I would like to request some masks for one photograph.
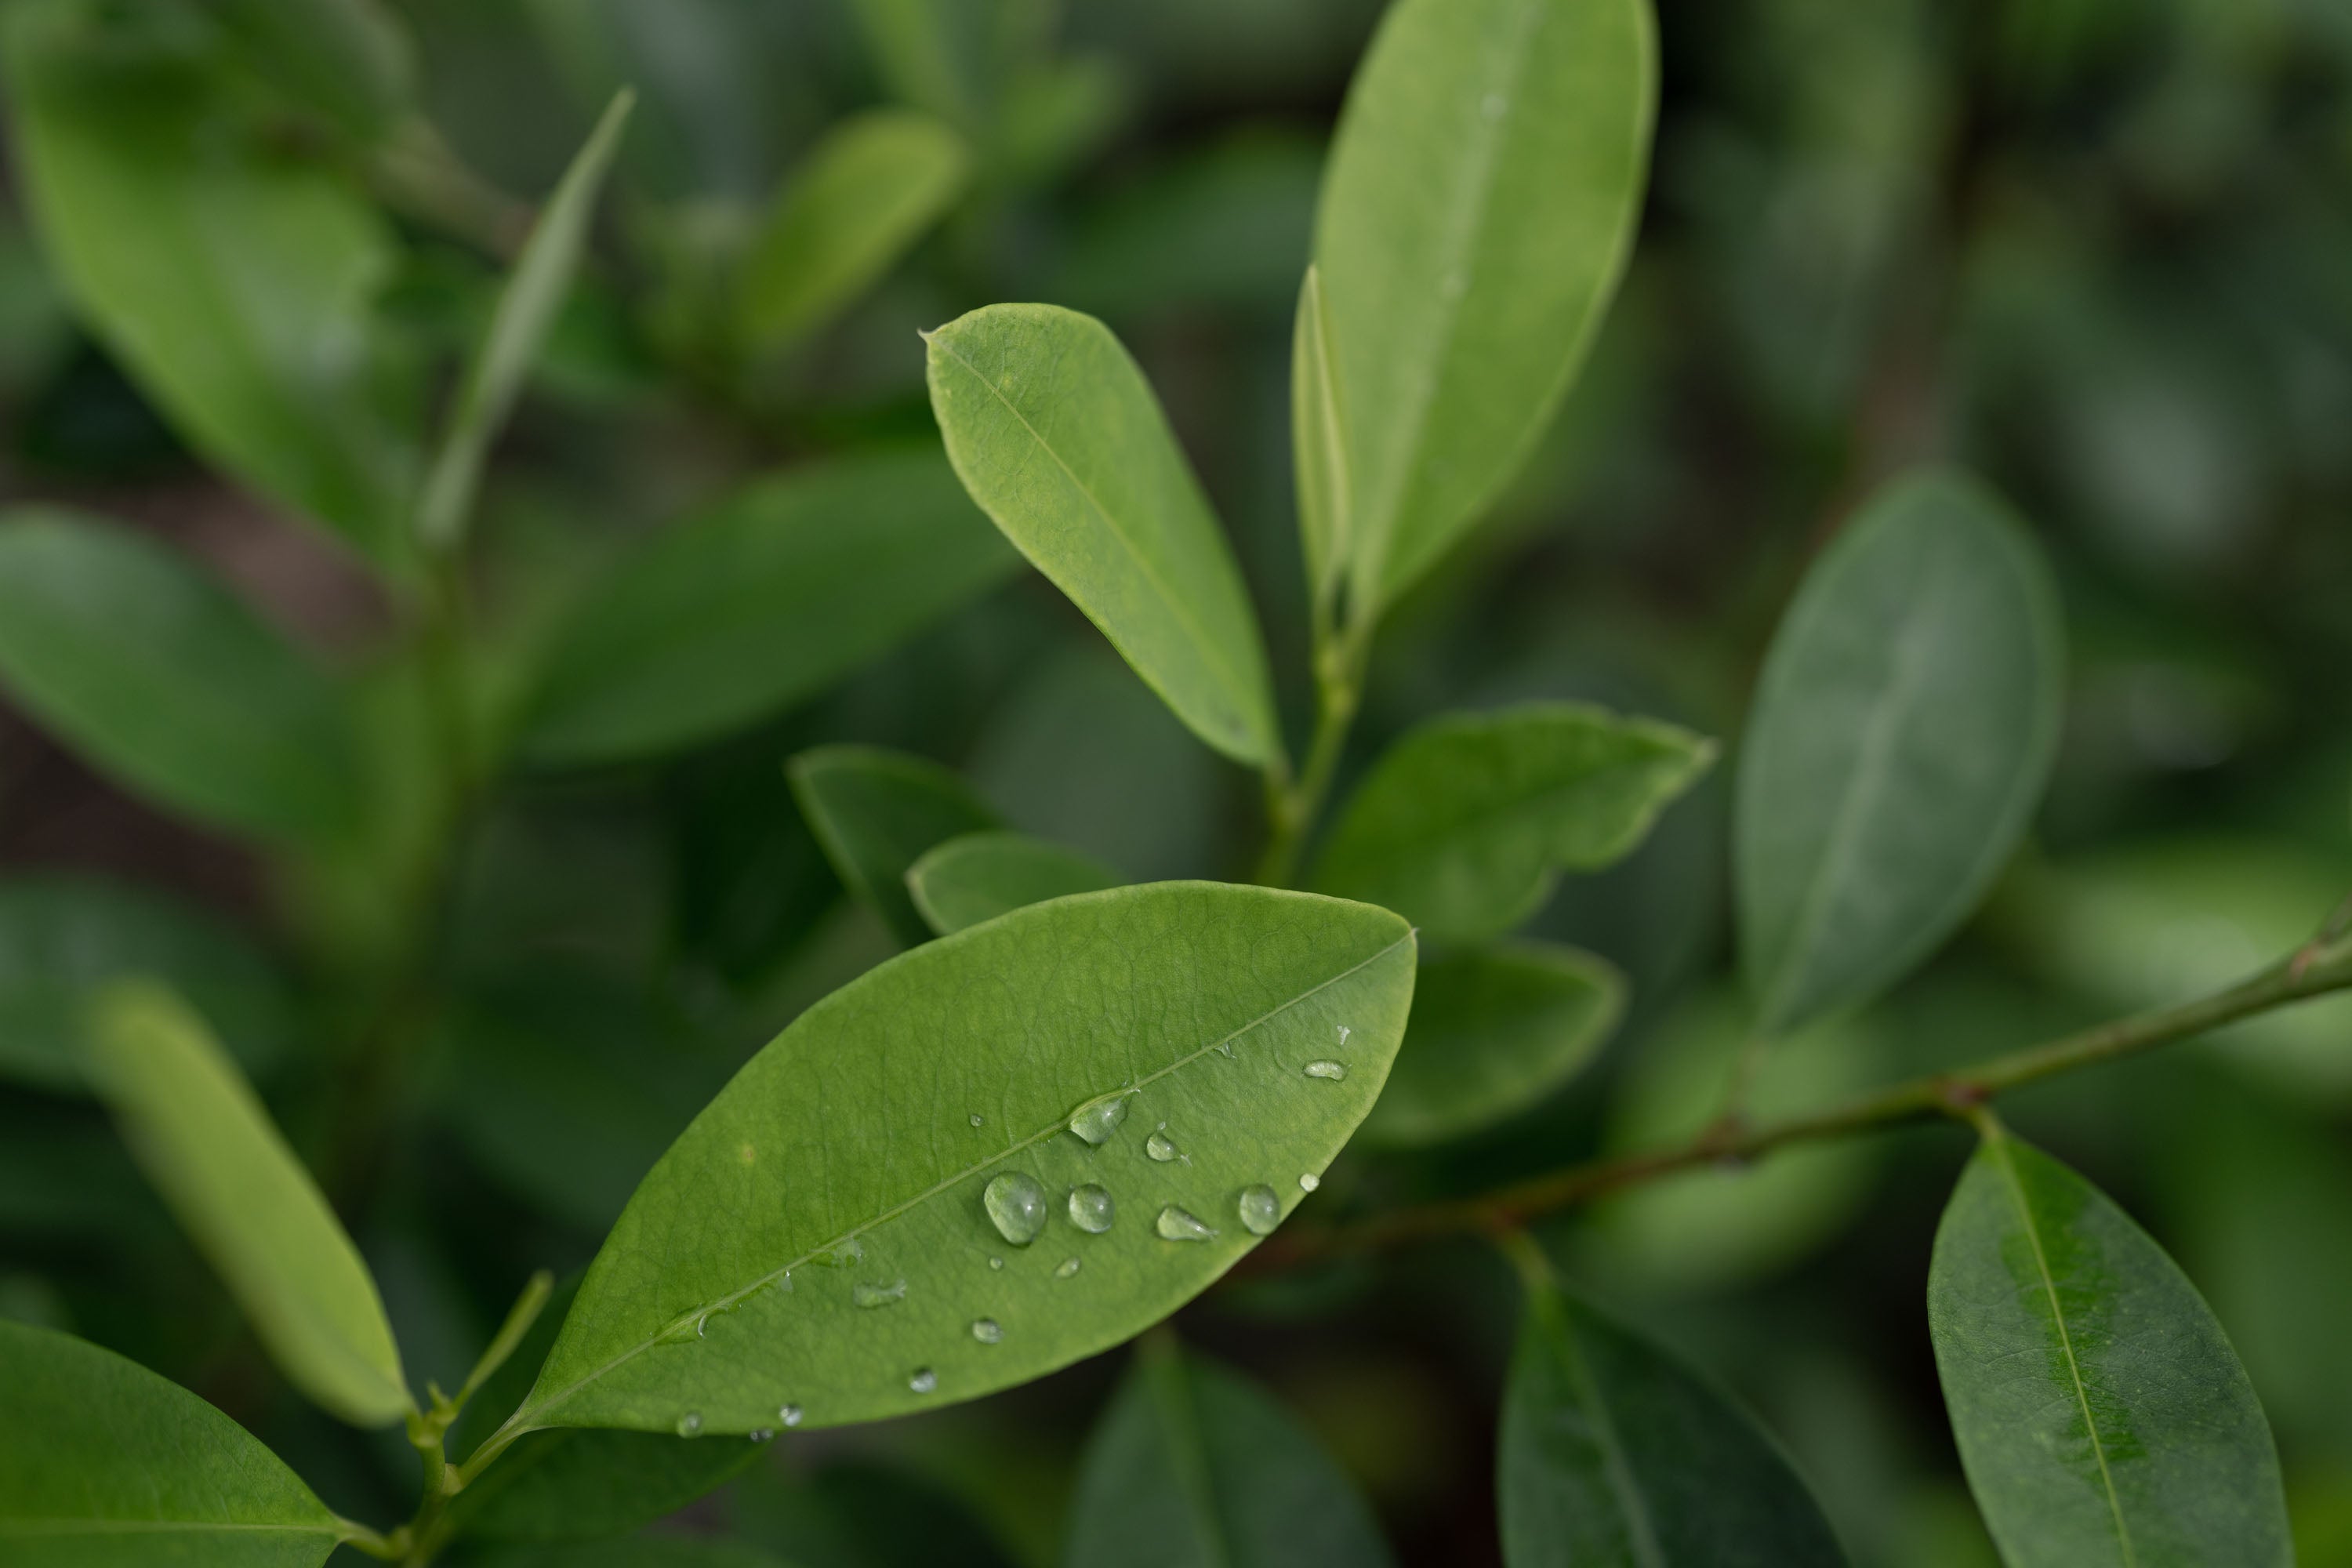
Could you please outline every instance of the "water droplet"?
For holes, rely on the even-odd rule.
[[[689,1411],[679,1417],[676,1424],[676,1431],[681,1436],[690,1437],[698,1434],[703,1425],[703,1416],[698,1412]]]
[[[1306,1064],[1303,1069],[1305,1075],[1313,1078],[1335,1081],[1344,1079],[1347,1075],[1347,1068],[1344,1064],[1328,1059],[1318,1059]]]
[[[801,1406],[793,1403],[786,1403],[780,1406],[778,1414],[780,1421],[787,1428],[798,1426],[803,1418],[804,1413]]]
[[[989,1260],[989,1267],[993,1270],[1001,1270],[1004,1266],[1004,1261],[1001,1256],[990,1256]]]
[[[698,1316],[695,1322],[695,1334],[698,1339],[706,1337],[709,1316],[708,1312]]]
[[[1005,1172],[993,1178],[984,1189],[983,1202],[990,1217],[999,1233],[1013,1245],[1025,1247],[1033,1241],[1045,1224],[1046,1202],[1044,1188],[1034,1178],[1023,1172]]]
[[[1229,1038],[1217,1044],[1214,1047],[1220,1055],[1228,1059],[1234,1058],[1235,1052],[1235,1040]]]
[[[928,1394],[935,1391],[937,1384],[937,1376],[934,1369],[924,1367],[917,1370],[908,1377],[908,1385],[911,1392],[919,1394]]]
[[[1054,1271],[1056,1279],[1067,1279],[1078,1272],[1081,1267],[1081,1260],[1075,1255],[1065,1259]]]
[[[1176,1205],[1167,1205],[1160,1212],[1155,1223],[1155,1229],[1161,1237],[1174,1241],[1204,1241],[1213,1238],[1218,1233],[1189,1212]]]
[[[790,1293],[793,1291],[794,1287],[791,1274],[787,1269],[775,1282],[776,1286],[782,1292]]]
[[[1337,1026],[1339,1045],[1344,1047],[1352,1031],[1349,1026],[1341,1025]]]
[[[764,1427],[752,1429],[748,1435],[750,1440],[757,1444],[764,1444],[772,1440],[776,1435],[773,1429]]]
[[[864,1258],[863,1242],[856,1236],[851,1236],[826,1248],[820,1249],[811,1255],[811,1261],[826,1268],[841,1268]]]
[[[971,1126],[974,1128],[982,1128],[984,1124],[984,1117],[978,1113],[971,1113],[968,1119]]]
[[[1087,1184],[1072,1189],[1067,1198],[1067,1209],[1070,1222],[1081,1230],[1098,1235],[1110,1229],[1114,1222],[1115,1205],[1112,1194],[1099,1184]]]
[[[1128,1091],[1121,1091],[1088,1102],[1073,1112],[1068,1121],[1069,1129],[1090,1145],[1098,1146],[1107,1142],[1126,1116],[1131,1094]]]
[[[1317,1191],[1321,1184],[1319,1176],[1313,1173],[1303,1173],[1298,1179],[1298,1184],[1302,1191],[1311,1193]]]
[[[1269,1234],[1277,1226],[1282,1217],[1279,1197],[1271,1186],[1260,1184],[1244,1188],[1237,1198],[1237,1209],[1242,1224],[1253,1234],[1262,1236]]]
[[[1507,110],[1507,100],[1500,93],[1487,93],[1482,100],[1481,107],[1482,115],[1489,121],[1500,121]]]
[[[981,1318],[973,1321],[971,1326],[971,1336],[981,1343],[992,1345],[999,1342],[1003,1336],[1002,1328],[993,1319]]]
[[[1146,1152],[1150,1158],[1156,1162],[1166,1163],[1176,1161],[1182,1157],[1181,1150],[1166,1135],[1163,1131],[1156,1131],[1147,1138]]]
[[[853,1302],[860,1308],[874,1309],[894,1304],[906,1298],[908,1284],[904,1278],[887,1283],[858,1282],[853,1286]]]

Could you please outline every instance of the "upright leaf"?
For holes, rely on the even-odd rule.
[[[1329,342],[1328,310],[1318,268],[1309,265],[1299,295],[1294,329],[1292,372],[1293,459],[1298,516],[1309,592],[1319,613],[1328,613],[1328,598],[1351,559],[1349,435]]]
[[[1423,724],[1396,742],[1358,789],[1322,850],[1313,884],[1322,890],[1395,909],[1438,940],[1476,942],[1508,931],[1539,909],[1563,870],[1601,869],[1634,848],[1656,817],[1713,760],[1714,743],[1675,727],[1574,703],[1547,701],[1481,714],[1451,714]]]
[[[461,536],[470,517],[488,447],[508,418],[577,272],[596,201],[634,102],[634,93],[625,89],[614,98],[546,203],[501,292],[485,336],[478,344],[452,405],[446,430],[421,491],[415,524],[418,536],[432,548],[446,549]]]
[[[923,114],[880,110],[842,122],[810,153],[772,203],[743,262],[739,280],[739,312],[744,334],[755,346],[772,351],[810,332],[877,279],[934,224],[960,195],[969,177],[970,159],[962,142],[948,127]]]
[[[1642,205],[1656,89],[1655,31],[1647,0],[1402,0],[1391,9],[1356,77],[1340,120],[1317,221],[1314,258],[1326,304],[1325,344],[1344,423],[1350,580],[1366,614],[1392,599],[1471,525],[1517,470],[1573,376],[1625,263]]]
[[[1256,1386],[1214,1363],[1148,1340],[1087,1445],[1061,1563],[1070,1568],[1367,1568],[1393,1561],[1363,1500],[1316,1438]]]
[[[1497,1465],[1504,1557],[1511,1568],[1706,1568],[1735,1563],[1785,1568],[1836,1568],[1845,1561],[1827,1521],[1778,1445],[1728,1398],[1671,1355],[1575,1299],[1545,1285],[1532,1287],[1504,1400]]]
[[[411,1407],[399,1358],[373,1278],[327,1203],[202,1020],[167,989],[125,982],[101,998],[91,1016],[89,1044],[94,1080],[110,1105],[135,1157],[237,1300],[265,1347],[291,1382],[320,1406],[356,1425],[375,1426],[396,1419]]]
[[[547,761],[589,761],[645,753],[706,739],[808,697],[953,606],[998,584],[1018,566],[1018,559],[977,513],[937,451],[880,450],[830,460],[758,481],[708,515],[664,531],[621,558],[560,626],[541,684],[523,722],[522,747]]]
[[[167,1563],[206,1568],[317,1568],[351,1532],[269,1449],[206,1402],[122,1357],[64,1334],[0,1319],[0,1558],[15,1568],[72,1568]]]
[[[1286,1215],[1370,1108],[1402,1034],[1412,983],[1412,933],[1388,912],[1308,895],[1218,884],[1166,883],[1076,896],[1026,909],[901,954],[812,1007],[754,1058],[650,1173],[592,1267],[535,1387],[505,1434],[560,1424],[714,1434],[860,1421],[936,1406],[1022,1383],[1113,1344],[1165,1316],[1218,1278]],[[1152,1158],[1152,1134],[1175,1141],[1188,1160]]]
[[[967,834],[939,844],[913,863],[905,877],[913,902],[933,929],[942,936],[1027,905],[1078,892],[1098,891],[1119,884],[1121,878],[1092,857],[1012,831]]]
[[[209,0],[209,8],[236,37],[247,59],[278,89],[322,114],[347,134],[366,142],[381,138],[415,108],[415,47],[399,19],[376,0]]]
[[[360,791],[355,742],[331,681],[228,592],[176,552],[127,531],[56,510],[21,509],[0,517],[0,679],[16,698],[100,767],[142,795],[208,823],[265,839],[315,841],[344,835],[357,821]]]
[[[2063,637],[2054,589],[2037,548],[1996,497],[1965,475],[1931,473],[1899,481],[1873,500],[1810,572],[1769,650],[1738,772],[1735,839],[1740,947],[1762,1031],[1778,1034],[1885,988],[1935,948],[1973,909],[2023,834],[2053,759],[2060,719]]]
[[[908,869],[929,850],[950,838],[1001,826],[994,814],[956,773],[929,760],[879,748],[845,744],[818,747],[795,756],[786,767],[795,799],[845,888],[877,913],[903,944],[912,946],[930,940],[932,929],[915,905],[907,882]]]
[[[973,497],[1022,552],[1096,624],[1142,678],[1205,742],[1244,764],[1265,763],[1280,754],[1267,664],[1257,625],[1228,544],[1141,372],[1110,331],[1095,319],[1045,305],[998,305],[972,312],[940,329],[928,339],[931,400],[952,464]]]
[[[2008,1568],[2141,1568],[2166,1563],[2289,1564],[2294,1559],[2278,1459],[2262,1408],[2220,1324],[2178,1267],[2123,1211],[2067,1167],[1998,1131],[1988,1136],[1965,1170],[1937,1231],[1928,1282],[1929,1325],[1947,1404],[1969,1484]]]

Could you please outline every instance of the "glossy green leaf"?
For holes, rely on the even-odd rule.
[[[967,834],[938,844],[909,867],[905,878],[914,903],[934,931],[945,935],[1024,906],[1078,892],[1098,891],[1119,884],[1119,875],[1089,856],[1011,831]]]
[[[948,127],[922,113],[878,110],[840,123],[794,171],[767,212],[740,269],[739,316],[744,334],[755,347],[774,351],[818,327],[877,280],[936,223],[964,189],[971,162],[961,141]]]
[[[2063,1164],[1998,1131],[1979,1148],[1958,1184],[1937,1234],[1928,1283],[1929,1325],[1943,1388],[1968,1480],[2009,1568],[2147,1568],[2174,1563],[2290,1564],[2293,1557],[2278,1459],[2263,1410],[2220,1324],[2173,1261],[2122,1210]]]
[[[592,1267],[534,1389],[508,1431],[558,1425],[740,1434],[777,1425],[832,1426],[926,1409],[1017,1384],[1106,1348],[1160,1320],[1221,1276],[1302,1198],[1301,1175],[1319,1175],[1376,1099],[1411,1005],[1414,946],[1409,928],[1389,912],[1304,894],[1209,883],[1164,883],[1077,896],[1024,910],[903,953],[818,1003],[753,1058],[649,1174]],[[1189,1159],[1153,1159],[1145,1143],[1162,1124]],[[1081,1184],[1107,1190],[1107,1211],[1068,1202]]]
[[[1836,1568],[1846,1561],[1822,1511],[1776,1442],[1727,1396],[1676,1358],[1580,1301],[1547,1286],[1532,1289],[1504,1398],[1498,1456],[1498,1489],[1505,1562],[1512,1568],[1711,1568],[1728,1563],[1770,1564],[1774,1568]]]
[[[1366,1146],[1413,1147],[1437,1143],[1484,1129],[1536,1105],[1584,1068],[1612,1032],[1624,1007],[1625,980],[1613,965],[1590,952],[1553,943],[1522,942],[1442,955],[1422,964],[1411,1026],[1388,1085],[1359,1136]]]
[[[398,17],[377,0],[208,0],[208,8],[235,37],[241,55],[263,76],[287,95],[324,115],[346,133],[367,142],[382,137],[415,108],[415,66],[414,44]]]
[[[369,310],[395,258],[392,237],[377,212],[323,163],[287,156],[244,118],[235,77],[215,52],[152,16],[125,21],[96,0],[10,0],[1,42],[16,161],[50,260],[91,326],[193,447],[247,482],[327,524],[379,564],[406,560],[405,493],[415,467],[414,443],[388,410]]]
[[[846,889],[877,913],[903,944],[911,946],[931,940],[932,930],[913,901],[907,880],[908,871],[926,852],[950,838],[1000,827],[996,816],[955,772],[925,759],[880,748],[845,744],[820,747],[795,756],[786,766],[794,798]]]
[[[0,517],[0,680],[23,705],[106,772],[142,795],[210,824],[268,840],[317,840],[342,835],[356,822],[360,790],[354,740],[331,680],[226,590],[178,553],[129,531],[56,510],[21,509]]]
[[[543,761],[585,761],[645,753],[701,740],[757,720],[817,691],[952,607],[1003,582],[1020,562],[975,510],[937,451],[884,449],[840,458],[761,480],[705,516],[663,531],[626,554],[564,619],[523,727],[522,748]]]
[[[995,305],[957,319],[928,338],[931,401],[950,458],[970,493],[1027,558],[1078,605],[1151,688],[1208,744],[1244,763],[1263,763],[1281,752],[1261,633],[1229,546],[1141,372],[1108,328],[1090,317],[1043,305]]]
[[[158,986],[128,981],[110,989],[90,1016],[89,1051],[93,1080],[111,1108],[133,1154],[239,1302],[260,1341],[290,1381],[321,1407],[359,1426],[393,1422],[411,1407],[398,1354],[373,1278],[324,1198],[203,1021],[174,994]]]
[[[1713,761],[1714,743],[1674,726],[1574,703],[1546,701],[1483,713],[1446,715],[1418,727],[1394,744],[1355,793],[1324,847],[1313,881],[1321,890],[1395,909],[1437,940],[1480,942],[1509,931],[1539,909],[1562,870],[1597,871],[1633,850],[1662,811]]]
[[[421,489],[415,522],[418,536],[431,548],[446,550],[463,535],[470,517],[489,446],[506,423],[572,285],[583,252],[595,205],[634,103],[634,93],[625,89],[614,98],[541,209],[527,241],[512,267],[485,332],[457,390],[441,442]]]
[[[1630,251],[1643,198],[1656,88],[1656,49],[1648,0],[1403,0],[1391,7],[1358,72],[1340,121],[1317,221],[1314,258],[1325,297],[1328,341],[1346,433],[1350,582],[1366,613],[1394,598],[1472,524],[1522,463],[1579,366]]]
[[[2022,836],[2050,772],[2060,726],[2063,637],[2054,587],[2034,543],[1997,497],[1964,475],[1932,473],[1904,479],[1880,493],[1813,566],[1776,634],[1763,670],[1738,775],[1735,850],[1741,954],[1764,1032],[1780,1033],[1889,985],[1940,943],[1974,908]]]
[[[1093,1434],[1082,1458],[1062,1564],[1071,1568],[1367,1568],[1393,1561],[1367,1507],[1347,1477],[1314,1437],[1265,1393],[1233,1372],[1156,1340],[1147,1342]]]
[[[235,1422],[197,1396],[119,1355],[64,1334],[0,1320],[0,1559],[14,1568],[123,1568],[164,1563],[192,1568],[316,1568],[349,1531],[287,1466]]]

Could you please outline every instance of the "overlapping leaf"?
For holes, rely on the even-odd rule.
[[[793,758],[786,771],[803,815],[845,887],[877,913],[903,944],[911,946],[929,940],[933,931],[912,900],[907,880],[908,870],[929,850],[948,839],[1000,826],[995,815],[957,773],[926,759],[874,747],[843,744],[815,748]]]
[[[1117,885],[1121,879],[1093,858],[1015,832],[969,834],[942,842],[923,855],[905,874],[913,902],[936,931],[944,935],[1030,904],[1074,893],[1098,890]]]

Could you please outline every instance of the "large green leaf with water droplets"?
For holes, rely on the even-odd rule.
[[[1773,1568],[1838,1568],[1845,1560],[1825,1519],[1778,1445],[1726,1395],[1670,1354],[1582,1302],[1547,1285],[1531,1290],[1505,1394],[1498,1454],[1498,1489],[1505,1561],[1513,1568],[1712,1568],[1729,1563],[1769,1564]]]
[[[1812,568],[1772,640],[1740,762],[1734,829],[1741,952],[1763,1031],[1777,1034],[1884,989],[1932,951],[1974,908],[2023,834],[2053,764],[2060,721],[2063,639],[2054,587],[2036,545],[1996,496],[1965,475],[1930,473],[1899,481],[1875,498]]]
[[[902,943],[911,946],[930,940],[932,928],[914,904],[907,881],[908,870],[927,851],[948,839],[1000,826],[995,815],[959,774],[927,759],[876,747],[837,743],[795,755],[786,767],[792,788],[808,823],[847,889],[875,910]]]
[[[1713,743],[1674,726],[1574,703],[1544,701],[1485,713],[1442,716],[1408,733],[1387,752],[1349,802],[1317,865],[1313,884],[1322,890],[1396,909],[1437,940],[1475,942],[1503,934],[1537,911],[1563,870],[1596,871],[1634,848],[1656,817],[1713,760]]]
[[[1929,1325],[1941,1382],[1969,1484],[2008,1568],[2154,1568],[2173,1564],[2288,1565],[2294,1559],[2277,1456],[2263,1410],[2220,1324],[2179,1267],[2120,1209],[2073,1170],[1999,1131],[1980,1145],[1957,1186],[1937,1234],[1928,1282]]]
[[[200,1017],[173,994],[152,984],[124,982],[110,989],[93,1008],[89,1038],[92,1079],[113,1111],[133,1154],[238,1301],[266,1349],[292,1383],[320,1406],[356,1425],[377,1426],[395,1420],[411,1406],[399,1356],[373,1279],[327,1202]]]
[[[163,1563],[192,1568],[316,1568],[347,1533],[340,1521],[276,1456],[218,1409],[134,1363],[65,1334],[0,1319],[0,1559],[14,1568],[125,1568]]]
[[[1081,1463],[1062,1564],[1069,1568],[1373,1568],[1393,1560],[1367,1507],[1343,1471],[1308,1432],[1257,1387],[1230,1371],[1156,1340],[1146,1342],[1090,1439]]]
[[[1393,599],[1472,524],[1519,467],[1576,371],[1628,256],[1642,205],[1655,94],[1655,43],[1648,0],[1402,0],[1391,8],[1357,75],[1341,117],[1317,219],[1314,260],[1323,297],[1322,350],[1333,370],[1328,384],[1302,379],[1297,390],[1335,402],[1343,424],[1347,513],[1327,535],[1346,540],[1353,591],[1365,614]]]
[[[1228,543],[1141,371],[1100,321],[1051,305],[993,305],[950,321],[928,339],[931,402],[951,460],[970,492],[1021,552],[1093,621],[1150,686],[1208,744],[1244,763],[1263,763],[1280,752],[1269,675],[1258,626]]]
[[[970,834],[944,841],[924,854],[907,871],[906,879],[913,902],[936,931],[946,935],[1021,907],[1075,893],[1098,890],[1118,885],[1122,879],[1093,857],[1010,831]]]
[[[532,1391],[508,1432],[556,1425],[740,1434],[776,1426],[784,1409],[812,1428],[922,1410],[1023,1383],[1119,1342],[1164,1317],[1221,1276],[1296,1204],[1363,1118],[1385,1080],[1412,997],[1415,945],[1405,923],[1387,911],[1307,894],[1210,883],[1163,883],[1086,894],[1031,907],[901,954],[817,1004],[754,1058],[650,1173],[594,1262]],[[1000,1177],[1044,1199],[1034,1231],[1000,1228],[983,1194]],[[1108,1229],[1081,1226],[1066,1200],[1084,1185],[1102,1186],[1113,1206]],[[1186,1157],[1156,1159],[1146,1144],[1158,1131]]]

